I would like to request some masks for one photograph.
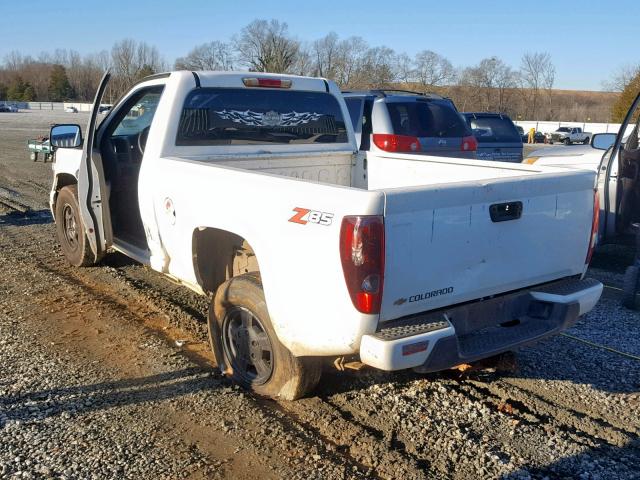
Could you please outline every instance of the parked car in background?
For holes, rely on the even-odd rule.
[[[570,145],[574,143],[590,144],[589,143],[593,133],[583,131],[581,127],[560,127],[555,132],[548,134],[547,138],[549,144],[559,143],[563,143],[566,145]]]
[[[10,112],[15,113],[19,111],[19,109],[14,105],[7,104],[3,104],[1,105],[0,106],[0,112]]]
[[[523,127],[519,125],[515,125],[516,128],[522,139],[525,133]]]
[[[472,132],[478,142],[477,154],[477,158],[483,160],[514,162],[521,162],[523,158],[523,145],[522,138],[516,127],[508,116],[497,113],[463,113]]]
[[[534,142],[532,143],[546,143],[547,141],[545,134],[539,131],[536,131],[534,135]],[[528,143],[528,131],[521,136],[522,140],[522,143]]]
[[[348,107],[360,150],[367,151],[380,151],[402,153],[426,153],[432,155],[463,158],[476,158],[477,142],[470,129],[450,99],[435,94],[422,94],[399,90],[368,90],[342,92]]]
[[[78,113],[78,111],[76,107],[72,106],[68,106],[64,108],[64,111],[67,113]]]
[[[112,107],[112,105],[100,105],[99,108],[99,113],[101,114],[105,114],[109,113]]]

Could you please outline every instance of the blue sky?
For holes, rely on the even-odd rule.
[[[385,45],[410,56],[423,49],[433,50],[447,57],[457,66],[471,65],[486,57],[496,55],[515,67],[519,66],[521,55],[527,51],[549,51],[557,68],[556,87],[570,89],[601,89],[603,83],[620,65],[640,62],[638,23],[640,19],[640,0],[559,2],[555,1],[536,2],[492,0],[424,1],[407,0],[400,2],[370,0],[366,2],[271,1],[109,0],[96,1],[46,0],[25,0],[18,2],[4,0],[0,13],[0,60],[13,49],[36,56],[40,51],[58,48],[75,49],[83,53],[109,49],[114,42],[126,37],[156,45],[168,62],[186,53],[195,45],[213,40],[227,41],[244,26],[256,18],[286,21],[292,34],[300,40],[314,40],[333,30],[342,38],[355,35],[365,38],[371,46]]]

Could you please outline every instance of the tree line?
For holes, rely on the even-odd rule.
[[[253,20],[228,42],[216,40],[196,46],[170,66],[155,46],[126,38],[114,44],[110,50],[86,55],[67,50],[44,52],[36,57],[13,52],[6,57],[0,71],[0,99],[31,101],[91,101],[100,78],[106,68],[112,68],[113,79],[107,93],[107,101],[112,102],[135,82],[147,75],[168,69],[203,70],[241,70],[319,76],[334,80],[342,89],[383,88],[403,88],[421,92],[435,92],[451,97],[461,111],[495,111],[508,114],[515,118],[547,120],[608,121],[609,109],[597,102],[587,103],[582,99],[559,96],[554,91],[555,67],[550,54],[545,52],[528,52],[523,54],[520,65],[513,67],[496,56],[480,59],[476,65],[456,67],[443,55],[426,48],[411,56],[384,46],[372,46],[362,37],[340,38],[334,31],[314,41],[301,41],[290,34],[286,23],[275,20]]]

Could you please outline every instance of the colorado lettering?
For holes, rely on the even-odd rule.
[[[454,287],[448,287],[444,288],[410,296],[408,300],[410,303],[424,300],[439,296],[453,293]]]

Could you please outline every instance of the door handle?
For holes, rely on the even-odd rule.
[[[514,201],[516,202],[511,202],[496,204],[491,205],[489,210],[491,219],[494,223],[519,219],[522,213],[523,205],[521,201]]]

